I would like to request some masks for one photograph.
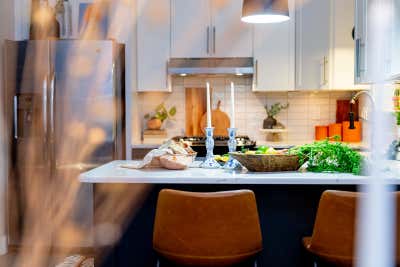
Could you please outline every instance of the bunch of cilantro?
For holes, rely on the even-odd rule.
[[[290,154],[298,156],[300,165],[302,165],[306,162],[308,162],[307,170],[313,172],[335,172],[352,173],[356,175],[360,175],[364,159],[358,152],[353,150],[348,146],[339,142],[331,142],[327,141],[320,141],[295,147],[289,150]]]

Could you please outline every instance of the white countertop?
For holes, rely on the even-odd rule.
[[[79,180],[84,183],[136,183],[159,184],[300,184],[318,184],[322,185],[359,184],[365,184],[369,181],[367,176],[358,176],[350,174],[336,173],[314,173],[308,172],[304,173],[296,172],[286,172],[258,173],[250,172],[245,173],[218,169],[211,169],[191,168],[184,170],[175,171],[163,169],[139,169],[141,170],[129,169],[120,167],[121,164],[128,164],[132,161],[113,161],[87,172],[83,173],[79,176]],[[392,184],[400,184],[399,168],[396,172],[390,171],[385,178],[385,182]],[[397,169],[398,163],[399,162],[395,163]]]

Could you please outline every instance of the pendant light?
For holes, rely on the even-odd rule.
[[[248,23],[277,23],[289,20],[290,19],[289,14],[288,4],[288,0],[243,0],[242,16],[241,21]]]

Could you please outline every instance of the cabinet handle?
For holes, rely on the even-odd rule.
[[[215,55],[216,51],[216,29],[214,25],[213,30],[213,52]]]
[[[254,84],[255,88],[258,87],[258,60],[255,60],[254,71]]]
[[[206,47],[206,51],[208,55],[209,53],[210,37],[209,34],[210,36],[209,32],[210,34],[210,28],[208,25],[206,32],[206,37],[207,35],[206,42],[207,42]]]
[[[356,45],[355,50],[356,50],[355,52],[356,56],[355,61],[356,59],[355,66],[355,71],[357,82],[360,78],[360,56],[361,42],[360,38],[357,38],[356,40],[355,47]]]
[[[326,56],[324,56],[323,59],[323,61],[321,65],[322,68],[321,73],[322,71],[321,76],[322,76],[321,79],[321,86],[324,86],[328,84],[327,75],[327,66],[328,60]]]
[[[16,94],[13,99],[13,114],[14,132],[14,139],[18,139],[18,97]]]
[[[327,85],[328,84],[327,71],[328,58],[325,56],[324,59],[324,85]]]
[[[166,66],[166,89],[170,88],[169,87],[169,80],[168,65],[168,61],[167,59]]]

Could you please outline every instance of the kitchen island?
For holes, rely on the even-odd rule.
[[[165,188],[180,190],[203,192],[245,189],[253,190],[256,196],[263,237],[263,250],[259,257],[259,266],[275,266],[286,267],[311,266],[307,255],[302,248],[301,241],[302,237],[311,235],[319,200],[323,190],[335,190],[358,191],[358,185],[368,184],[368,177],[349,174],[284,172],[278,173],[259,173],[228,171],[221,169],[211,170],[196,168],[191,168],[181,171],[174,171],[159,169],[145,169],[139,170],[122,168],[121,165],[132,163],[128,161],[114,161],[80,175],[79,179],[83,183],[93,183],[95,187],[118,188],[123,184],[127,189],[123,192],[137,192],[137,188],[150,185],[143,204],[130,221],[120,240],[106,261],[95,266],[117,267],[128,266],[156,266],[156,256],[152,248],[152,235],[158,192]],[[396,185],[391,190],[396,190],[400,181],[398,167],[399,162],[392,162],[384,167],[387,171],[384,178],[388,184]]]
[[[355,175],[346,173],[323,173],[301,172],[267,172],[263,173],[257,172],[235,171],[220,169],[204,169],[196,167],[183,170],[169,170],[158,168],[130,169],[120,166],[132,164],[134,161],[113,161],[104,165],[80,175],[79,180],[84,183],[127,183],[150,184],[241,184],[245,185],[250,184],[272,184],[291,185],[295,184],[304,185],[319,185],[329,185],[352,184],[359,185],[368,183],[368,177]],[[398,166],[399,162],[394,161],[387,164],[385,175],[385,181],[390,184],[400,184],[400,169]],[[200,162],[195,162],[194,166],[198,166]]]

